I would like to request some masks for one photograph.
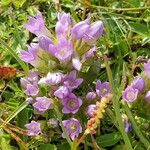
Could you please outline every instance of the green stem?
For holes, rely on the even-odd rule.
[[[92,5],[90,3],[90,7],[92,7],[102,9],[108,10],[119,11],[138,11],[143,10],[150,9],[150,6],[141,7],[127,8],[115,8],[102,6]],[[80,3],[83,3],[81,0]]]
[[[77,150],[77,145],[76,140],[74,140],[71,147],[71,150]]]
[[[128,150],[132,150],[132,146],[128,137],[127,133],[125,131],[121,116],[120,112],[119,101],[117,95],[115,91],[115,89],[113,81],[112,73],[110,67],[108,63],[108,60],[106,56],[104,56],[104,62],[106,66],[106,69],[110,85],[111,91],[113,95],[113,99],[112,100],[116,116],[116,119],[118,123],[119,127],[121,133],[123,138]]]
[[[150,148],[150,143],[149,142],[143,135],[136,123],[129,108],[126,102],[125,101],[124,105],[123,105],[130,120],[132,124],[132,126],[136,134],[139,138],[140,140],[148,150],[149,146]]]
[[[66,139],[70,146],[71,148],[73,144],[72,143],[72,142],[69,137],[66,133],[64,126],[62,122],[62,117],[60,112],[57,106],[54,107],[54,108],[57,115],[58,119],[60,123],[60,125],[64,134]]]

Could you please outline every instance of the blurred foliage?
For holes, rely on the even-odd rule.
[[[120,84],[121,84],[123,75],[124,75],[130,80],[136,75],[141,72],[141,63],[148,59],[150,55],[150,0],[82,0],[72,0],[74,1],[66,0],[0,0],[0,39],[2,40],[18,55],[21,49],[26,49],[26,44],[31,42],[34,38],[34,36],[24,29],[24,25],[27,21],[28,15],[34,15],[37,10],[41,11],[45,19],[48,29],[53,32],[57,16],[57,12],[61,11],[70,12],[74,20],[79,21],[85,19],[90,13],[92,20],[103,20],[105,27],[105,32],[103,37],[98,41],[99,54],[105,54],[109,57],[116,87],[118,87],[118,91],[122,91]],[[2,81],[2,89],[0,89],[0,116],[4,120],[10,118],[11,123],[23,128],[24,125],[31,119],[32,109],[24,104],[21,104],[25,98],[20,86],[19,77],[25,74],[23,73],[17,73],[17,75],[10,80]],[[65,150],[68,145],[61,138],[61,134],[62,133],[57,133],[60,137],[60,138],[55,139],[55,135],[53,138],[44,137],[44,142],[42,137],[37,137],[37,139],[33,139],[29,142],[29,146],[32,149],[38,147],[39,150],[45,150],[50,149],[54,150],[58,149]],[[124,149],[125,150],[126,148],[121,139],[120,133],[113,128],[113,132],[107,132],[103,135],[96,138],[98,145],[105,148],[110,147],[114,150]],[[87,73],[90,76],[87,76],[88,84],[92,87],[93,83],[96,79],[107,80],[107,76],[105,70],[105,65],[99,59],[94,61],[88,69]],[[9,53],[5,45],[0,41],[0,66],[11,66],[15,68],[19,71],[23,71],[21,67],[14,57]],[[11,150],[18,150],[18,144],[12,140],[10,135],[4,133],[4,131],[0,129],[0,149]],[[136,150],[141,150],[145,149],[139,140],[133,140],[135,135],[131,132],[130,138]],[[141,128],[144,134],[150,139],[149,131],[145,133],[143,126],[148,122],[144,119],[144,124]],[[28,137],[22,136],[21,140],[26,141]],[[89,146],[91,146],[91,141],[87,138]],[[137,122],[142,123],[138,117]],[[106,128],[112,126],[111,122]],[[44,144],[49,141],[52,144]],[[51,136],[55,133],[49,133]],[[109,118],[106,122],[110,122]],[[122,84],[127,84],[126,82]]]

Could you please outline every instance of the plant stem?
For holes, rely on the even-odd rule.
[[[108,10],[119,11],[138,11],[143,10],[150,9],[150,6],[141,7],[127,8],[118,8],[106,7],[102,6],[92,5],[90,3],[90,7],[92,7],[102,9]],[[83,3],[81,0],[80,3]]]
[[[70,146],[71,147],[72,147],[72,143],[73,144],[68,135],[67,135],[63,124],[62,121],[61,113],[59,111],[58,107],[56,106],[55,105],[54,109],[57,115],[58,119],[60,123],[60,125],[64,134],[66,139]]]
[[[113,81],[112,73],[110,67],[108,63],[108,60],[106,56],[104,56],[104,62],[106,66],[106,69],[110,85],[111,91],[113,95],[113,96],[112,100],[116,116],[116,119],[118,123],[119,127],[121,133],[123,138],[128,150],[132,150],[132,146],[128,137],[127,133],[125,131],[121,116],[120,111],[119,105],[119,101],[117,95],[115,91],[115,89]]]
[[[125,101],[124,105],[123,105],[130,120],[132,124],[132,126],[136,134],[139,138],[140,140],[148,150],[149,146],[150,148],[150,143],[149,142],[143,135],[136,123],[129,108],[126,102]]]

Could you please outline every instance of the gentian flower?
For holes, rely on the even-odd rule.
[[[144,63],[144,70],[147,75],[150,76],[150,61],[149,59],[147,63]]]
[[[76,89],[83,81],[83,79],[81,78],[76,78],[76,73],[78,73],[74,70],[75,71],[71,71],[68,75],[65,76],[63,82],[64,80],[64,85],[68,86],[70,89]]]
[[[80,123],[77,119],[73,118],[70,119],[62,121],[63,124],[65,128],[67,136],[68,135],[73,141],[77,136],[78,138],[78,135],[82,132],[82,128]],[[62,135],[64,139],[65,137],[64,132]]]
[[[47,28],[45,27],[44,20],[41,13],[39,11],[37,15],[33,17],[29,17],[29,21],[28,22],[25,26],[26,29],[37,36],[44,35],[50,35],[50,34]]]
[[[38,84],[32,84],[34,85],[30,84],[27,84],[25,91],[25,94],[29,96],[37,96],[39,91],[39,89],[37,85]]]
[[[103,97],[110,93],[110,87],[108,82],[107,82],[102,83],[99,79],[96,83],[96,92],[99,97]]]
[[[22,60],[27,63],[29,63],[34,66],[36,66],[36,65],[38,58],[37,54],[39,50],[37,49],[39,49],[38,44],[36,44],[32,43],[29,47],[28,45],[28,50],[25,50],[21,51],[21,55],[20,56],[21,60]]]
[[[145,101],[149,103],[150,103],[150,91],[148,91],[145,96]]]
[[[45,97],[36,97],[36,101],[33,105],[33,106],[37,112],[37,113],[41,114],[48,110],[50,108],[51,104],[52,104],[50,99],[44,96]]]
[[[103,22],[101,21],[97,21],[93,23],[90,25],[90,27],[86,32],[83,37],[83,38],[88,44],[92,44],[95,43],[98,38],[102,35],[104,27],[103,26]]]
[[[96,46],[95,46],[88,51],[82,56],[82,62],[84,62],[88,59],[94,56],[97,50]]]
[[[88,92],[86,96],[86,99],[91,100],[95,99],[96,97],[96,93],[94,92]]]
[[[90,23],[89,25],[90,21],[91,20],[87,19],[85,20],[80,22],[75,25],[74,26],[72,29],[72,37],[78,39],[82,39],[85,33],[87,33],[90,27]]]
[[[25,90],[27,86],[27,84],[32,84],[37,85],[38,81],[38,76],[36,72],[30,71],[29,76],[25,78],[21,78],[20,82],[21,80],[21,85]]]
[[[144,90],[145,86],[145,82],[143,78],[141,77],[136,77],[131,84],[132,87],[139,90],[139,92],[142,92]]]
[[[52,53],[51,50],[52,45],[54,48],[52,40],[48,37],[44,35],[43,35],[38,38],[39,40],[39,46],[44,50],[52,55],[54,54]]]
[[[25,126],[28,130],[28,135],[31,136],[37,135],[41,133],[41,124],[37,122],[33,121],[31,121],[31,123],[25,125]]]
[[[53,73],[49,72],[46,77],[41,78],[39,82],[37,83],[42,84],[54,85],[58,85],[60,82],[61,84],[61,82],[63,78],[63,74],[59,72],[55,72]]]
[[[69,29],[69,27],[71,24],[71,18],[69,13],[58,13],[58,22],[57,22],[55,27],[55,31],[58,35],[62,35],[66,34]]]
[[[71,94],[70,94],[65,98],[62,99],[62,103],[64,107],[63,108],[62,112],[66,114],[71,113],[75,114],[79,109],[82,104],[82,100],[74,95],[72,92]]]
[[[134,89],[132,86],[128,86],[124,91],[122,95],[123,100],[127,101],[128,102],[134,102],[137,98],[139,92],[138,89]]]
[[[57,49],[54,49],[54,54],[57,59],[61,62],[65,63],[69,61],[70,61],[71,57],[73,53],[73,47],[71,41],[66,40],[64,37],[61,37],[57,46],[55,48]]]
[[[96,105],[94,104],[92,104],[88,106],[86,112],[88,116],[89,117],[93,117],[93,111],[96,110]]]
[[[61,99],[65,98],[66,97],[70,94],[71,91],[70,90],[67,86],[60,86],[54,93],[55,96]]]
[[[125,133],[126,131],[127,133],[131,131],[132,129],[132,125],[129,121],[127,116],[125,115],[127,114],[122,114],[122,120],[124,124]]]

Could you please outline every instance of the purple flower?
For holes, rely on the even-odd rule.
[[[57,84],[61,83],[63,76],[63,74],[59,72],[49,73],[51,72],[49,72],[46,77],[39,79],[41,80],[37,83],[41,84],[45,84],[54,85],[59,85]]]
[[[132,87],[139,90],[139,92],[142,92],[144,90],[145,86],[145,82],[143,78],[141,77],[136,77],[133,81],[131,85]]]
[[[134,102],[137,98],[139,92],[138,89],[134,89],[132,86],[128,86],[125,90],[122,95],[123,100],[124,100],[128,102]]]
[[[69,61],[70,60],[73,53],[73,47],[71,41],[66,40],[63,36],[61,39],[60,37],[60,40],[57,46],[56,47],[55,51],[54,49],[54,54],[57,59],[61,62],[65,63]]]
[[[146,102],[150,103],[150,91],[148,91],[145,96],[145,98]]]
[[[93,48],[92,48],[82,56],[82,61],[84,62],[88,59],[94,56],[96,51],[97,51],[97,49],[95,45]]]
[[[150,75],[150,61],[149,59],[147,63],[144,63],[144,70],[146,74]]]
[[[25,94],[29,96],[37,96],[37,95],[39,91],[39,89],[37,85],[35,84],[31,85],[33,84],[27,84],[25,91]]]
[[[36,72],[30,71],[29,76],[25,78],[21,78],[21,81],[20,79],[22,87],[25,89],[26,89],[28,83],[29,84],[37,84],[38,82],[38,76]]]
[[[132,131],[132,124],[130,123],[126,123],[125,126],[125,132],[127,132],[127,133]]]
[[[57,22],[55,27],[55,31],[58,35],[62,35],[67,33],[66,32],[69,30],[69,26],[71,25],[71,18],[69,13],[58,13],[58,22]]]
[[[29,21],[28,22],[25,26],[26,29],[32,33],[38,36],[43,34],[48,35],[50,34],[47,28],[45,27],[43,18],[41,13],[39,11],[37,15],[33,17],[29,17]]]
[[[71,94],[70,94],[65,98],[62,99],[62,103],[64,107],[63,108],[62,112],[66,114],[71,113],[75,114],[79,109],[82,104],[82,100],[74,95],[72,92]]]
[[[88,29],[84,35],[83,39],[89,44],[92,43],[92,44],[102,35],[103,31],[104,28],[103,23],[102,21],[98,21],[96,22],[95,22],[91,24],[89,29]]]
[[[80,60],[79,56],[76,56],[72,58],[72,65],[74,68],[75,69],[78,71],[80,71],[82,67],[82,64]]]
[[[28,50],[25,50],[21,51],[20,57],[22,61],[23,60],[25,62],[29,63],[34,66],[35,66],[37,62],[37,58],[38,56],[37,55],[39,46],[38,48],[38,44],[36,44],[32,43],[29,47],[28,45]]]
[[[82,39],[85,33],[87,33],[90,27],[89,22],[90,22],[89,19],[87,19],[85,20],[80,22],[75,25],[72,29],[72,37],[78,39]]]
[[[66,133],[73,141],[77,136],[78,138],[78,135],[82,132],[82,128],[80,123],[77,119],[73,118],[66,120],[63,121],[64,128],[65,127]],[[64,132],[62,135],[64,139],[65,137]]]
[[[54,128],[58,127],[58,120],[57,120],[53,118],[52,118],[50,119],[49,119],[47,123],[50,127]]]
[[[88,116],[89,117],[93,117],[93,111],[97,109],[95,108],[97,108],[95,104],[92,104],[88,106],[86,112]]]
[[[76,78],[76,73],[78,73],[74,70],[75,71],[72,71],[67,75],[64,77],[64,85],[68,86],[70,89],[74,89],[78,87],[83,81],[83,79],[81,78]]]
[[[86,96],[86,99],[91,100],[95,99],[96,97],[96,93],[94,92],[88,92]]]
[[[110,94],[110,87],[108,82],[104,82],[102,83],[99,79],[96,83],[96,92],[99,97],[103,97],[106,96],[109,92]]]
[[[28,130],[28,135],[31,136],[37,135],[41,133],[41,124],[37,122],[33,121],[31,121],[31,123],[25,125],[25,126]]]
[[[49,37],[43,35],[39,37],[39,45],[42,49],[51,54],[52,54],[50,47],[53,46],[53,43]]]
[[[127,133],[131,131],[132,129],[132,125],[129,121],[127,116],[125,115],[127,114],[122,114],[122,120],[124,124],[125,132],[127,132]]]
[[[30,97],[26,99],[26,103],[27,102],[30,104],[32,104],[34,100],[32,97]]]
[[[61,99],[62,99],[68,96],[70,92],[70,89],[66,86],[60,86],[54,93],[55,96]]]
[[[38,113],[41,114],[48,110],[50,108],[51,104],[52,104],[50,99],[44,96],[45,97],[38,97],[37,96],[36,101],[33,105],[33,106]]]

